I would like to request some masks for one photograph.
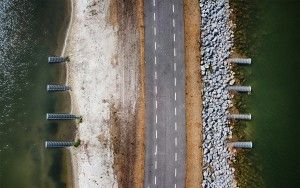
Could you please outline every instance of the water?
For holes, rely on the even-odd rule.
[[[66,23],[67,13],[66,9],[67,5],[66,1],[60,0],[0,0],[0,107],[0,161],[0,187],[10,188],[21,187],[66,187],[65,173],[64,156],[61,151],[45,151],[43,143],[46,139],[58,138],[58,125],[51,123],[45,122],[45,113],[55,111],[59,106],[58,95],[50,95],[46,93],[45,87],[47,83],[54,83],[59,80],[58,75],[61,73],[58,67],[52,67],[47,64],[47,56],[50,54],[59,54],[60,41],[63,36],[63,30]]]
[[[300,1],[296,0],[269,0],[245,1],[239,0],[240,12],[246,16],[240,19],[244,21],[237,27],[245,32],[243,37],[238,38],[237,45],[238,49],[253,59],[253,64],[249,67],[243,67],[246,79],[243,83],[252,85],[254,92],[248,97],[244,97],[243,102],[247,105],[241,107],[243,111],[251,112],[254,117],[253,121],[246,123],[241,123],[242,129],[241,137],[254,142],[254,149],[243,153],[239,158],[240,166],[238,170],[240,177],[241,187],[267,187],[278,188],[285,187],[290,188],[299,187],[300,183],[300,136],[299,120],[300,114],[300,102],[299,98],[300,88],[300,12]]]

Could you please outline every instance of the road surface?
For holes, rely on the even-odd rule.
[[[185,117],[185,83],[184,60],[184,34],[183,11],[183,4],[182,0],[144,0],[145,26],[145,52],[146,74],[146,149],[145,174],[144,187],[183,188],[185,183],[185,154],[186,150]]]

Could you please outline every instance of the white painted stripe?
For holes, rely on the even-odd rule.
[[[177,114],[177,108],[175,106],[174,113],[176,117]]]
[[[157,72],[155,70],[155,76],[154,74],[156,80],[157,78]]]
[[[176,182],[174,185],[174,188],[176,188]]]
[[[157,140],[158,137],[158,133],[156,128],[156,131],[155,136]]]
[[[175,10],[174,8],[174,5],[173,3],[172,8],[173,14]]]
[[[157,6],[156,5],[155,1],[157,0],[153,0],[153,6]]]
[[[174,46],[174,58],[176,55],[176,48]]]
[[[154,34],[156,37],[156,27],[154,27]]]
[[[155,169],[157,169],[157,161],[155,161]]]
[[[177,132],[177,122],[175,122],[175,129]]]
[[[155,155],[157,155],[157,144],[155,147]]]
[[[157,94],[157,86],[155,86],[155,94]]]
[[[176,95],[174,97],[176,102],[177,98],[177,94],[176,91],[174,95]]]
[[[153,19],[155,22],[156,18],[156,13],[154,11],[153,15]]]
[[[176,39],[176,34],[174,32],[173,36],[173,40],[175,43]]]
[[[176,70],[177,66],[176,61],[174,64],[174,70],[176,73],[177,68]]]
[[[156,99],[155,104],[156,110],[158,108],[158,104]]]
[[[174,81],[174,86],[178,85],[177,84],[177,80],[175,76]]]
[[[156,45],[154,47],[156,51],[157,46],[156,43],[156,40],[154,45]]]
[[[175,146],[177,146],[177,137],[175,137],[174,143],[175,141]]]
[[[158,121],[157,117],[157,113],[155,116],[155,121],[157,125],[157,119]]]
[[[154,60],[155,64],[157,64],[157,59],[155,55]]]
[[[154,185],[155,184],[156,185],[157,184],[156,177],[155,175]]]
[[[177,169],[175,167],[174,174],[175,178],[177,175]]]
[[[177,161],[177,153],[175,153],[174,161]]]
[[[173,27],[175,27],[175,20],[173,18]]]

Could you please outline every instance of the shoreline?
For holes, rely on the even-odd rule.
[[[62,55],[67,56],[71,59],[66,65],[66,83],[73,89],[69,92],[71,97],[70,112],[82,117],[82,122],[76,122],[76,138],[81,140],[80,146],[76,148],[70,148],[74,187],[113,187],[130,185],[134,184],[133,173],[135,169],[134,165],[136,156],[134,145],[139,143],[133,137],[139,131],[136,130],[138,98],[139,82],[138,83],[140,55],[139,40],[135,4],[128,3],[123,4],[115,0],[107,0],[103,1],[72,1],[72,15]]]

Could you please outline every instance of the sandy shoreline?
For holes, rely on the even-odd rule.
[[[84,1],[71,1],[72,5],[70,23],[66,33],[65,44],[62,51],[62,55],[70,57],[70,61],[66,65],[66,84],[71,86],[71,113],[82,116],[83,121],[81,123],[77,122],[77,126],[76,139],[80,139],[81,143],[80,147],[70,149],[73,173],[73,181],[74,187],[117,187],[121,185],[129,185],[134,181],[129,178],[133,171],[132,167],[135,162],[135,153],[133,149],[136,141],[134,139],[138,96],[139,60],[139,42],[138,31],[135,31],[135,19],[131,12],[130,8],[135,7],[129,4],[121,5],[117,0],[94,1],[90,0]]]

